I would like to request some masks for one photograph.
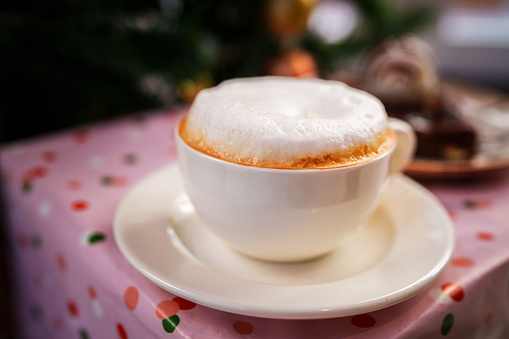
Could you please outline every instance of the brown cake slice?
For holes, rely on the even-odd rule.
[[[462,160],[471,159],[475,154],[477,149],[478,137],[474,128],[461,117],[454,104],[447,104],[445,99],[439,99],[432,105],[400,105],[389,103],[385,104],[389,115],[407,122],[413,127],[416,133],[418,140],[416,155],[421,158],[429,158],[451,160]]]

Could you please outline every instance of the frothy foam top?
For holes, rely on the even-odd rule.
[[[289,168],[326,167],[342,166],[361,161],[364,157],[372,158],[374,152],[380,152],[381,144],[385,143],[387,132],[387,115],[380,101],[368,93],[354,89],[340,82],[315,79],[304,79],[277,77],[260,77],[229,80],[214,88],[201,91],[189,111],[179,133],[189,145],[203,152],[226,160],[255,166]]]

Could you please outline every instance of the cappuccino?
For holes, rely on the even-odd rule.
[[[186,143],[201,152],[220,159],[240,164],[259,167],[290,169],[321,168],[343,167],[369,161],[383,154],[394,145],[394,137],[387,125],[387,115],[380,101],[368,93],[354,89],[340,82],[315,79],[303,79],[279,77],[258,77],[231,80],[224,82],[217,87],[201,91],[180,126],[179,134]]]

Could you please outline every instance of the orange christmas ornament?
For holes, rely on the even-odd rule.
[[[269,30],[275,35],[279,37],[289,37],[298,35],[306,29],[309,16],[317,1],[315,0],[270,0],[266,2],[266,23]]]
[[[318,75],[316,63],[312,55],[308,52],[301,49],[292,50],[276,56],[268,60],[266,67],[266,73],[269,75],[280,76],[303,77],[315,77]]]

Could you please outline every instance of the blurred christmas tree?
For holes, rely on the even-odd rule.
[[[425,9],[402,10],[387,0],[328,1],[308,0],[274,0],[270,1],[230,0],[203,1],[193,0],[104,1],[86,0],[48,1],[27,0],[0,4],[0,141],[6,141],[141,110],[169,105],[179,100],[191,101],[199,90],[229,78],[264,74],[301,75],[325,75],[342,67],[387,37],[413,32],[429,21],[431,12]],[[333,41],[326,30],[350,22],[349,34]],[[349,4],[342,17],[331,15],[324,5],[335,6]]]

